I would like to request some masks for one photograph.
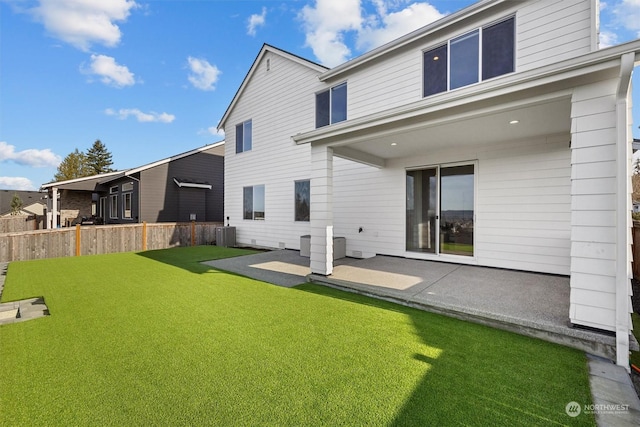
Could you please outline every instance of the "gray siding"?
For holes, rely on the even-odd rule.
[[[140,172],[141,197],[140,204],[140,221],[159,222],[189,221],[192,213],[196,214],[196,221],[223,221],[224,179],[224,158],[218,154],[223,148],[216,147],[212,149],[156,166]],[[178,187],[173,178],[194,182],[212,184],[212,190]]]

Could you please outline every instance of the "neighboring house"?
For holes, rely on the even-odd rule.
[[[640,40],[604,49],[598,47],[598,2],[594,0],[537,0],[525,1],[483,0],[330,70],[271,46],[264,45],[221,120],[228,142],[225,155],[225,210],[241,244],[299,249],[301,236],[311,234],[310,265],[313,273],[331,275],[333,236],[345,237],[348,257],[371,257],[378,254],[568,275],[571,288],[569,319],[574,324],[616,333],[618,363],[628,369],[631,299],[630,272],[631,74],[640,57]]]
[[[7,216],[11,216],[13,213],[13,209],[11,206],[14,195],[18,196],[22,202],[22,206],[18,214],[30,216],[33,215],[42,216],[45,212],[46,204],[44,200],[45,194],[35,191],[5,190],[0,190],[0,217]]]
[[[219,142],[139,167],[121,171],[97,175],[65,181],[44,184],[41,188],[49,193],[49,225],[54,228],[60,225],[67,226],[81,221],[83,217],[90,218],[95,217],[98,223],[113,224],[121,224],[143,222],[223,221],[224,161],[224,142]]]

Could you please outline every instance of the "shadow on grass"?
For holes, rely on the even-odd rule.
[[[415,353],[412,358],[427,365],[426,372],[398,410],[391,426],[421,425],[577,425],[592,426],[596,424],[593,415],[582,414],[575,418],[568,417],[564,409],[571,400],[583,405],[591,403],[586,358],[581,352],[554,344],[376,299],[311,283],[300,285],[293,289],[405,314],[411,320],[415,332],[427,349],[434,349],[431,354]]]
[[[221,247],[209,245],[202,246],[184,247],[178,247],[156,250],[151,250],[137,253],[137,255],[159,262],[181,268],[193,273],[202,274],[215,269],[207,265],[201,263],[207,261],[253,254],[255,251],[247,249]]]

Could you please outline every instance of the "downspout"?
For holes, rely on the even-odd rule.
[[[630,372],[629,363],[629,335],[631,330],[630,267],[630,236],[631,232],[630,221],[630,179],[629,175],[630,161],[629,156],[628,97],[635,58],[635,51],[621,55],[621,62],[618,87],[616,97],[616,159],[617,169],[616,196],[616,297],[615,301],[616,311],[616,363]]]

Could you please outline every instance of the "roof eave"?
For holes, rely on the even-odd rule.
[[[298,145],[316,142],[356,130],[365,128],[384,121],[394,120],[401,115],[422,114],[426,109],[437,110],[462,103],[472,102],[471,97],[489,97],[498,92],[517,87],[534,87],[542,83],[546,84],[555,80],[560,80],[614,67],[619,64],[621,56],[630,52],[635,52],[637,65],[640,60],[640,39],[626,43],[603,49],[575,58],[535,69],[513,74],[487,82],[487,85],[471,94],[464,90],[444,93],[441,101],[426,104],[424,99],[399,107],[329,126],[292,136],[293,141]]]
[[[341,74],[353,69],[386,54],[390,51],[403,47],[427,36],[432,33],[492,7],[507,0],[482,0],[480,1],[431,23],[414,31],[396,39],[329,70],[319,76],[320,81],[326,81],[337,77]]]
[[[224,113],[217,126],[218,130],[223,129],[226,122],[241,95],[257,69],[257,65],[267,52],[271,52],[282,56],[302,65],[309,67],[321,73],[327,71],[328,68],[312,61],[308,60],[265,43],[256,57],[253,62],[236,93]]]

